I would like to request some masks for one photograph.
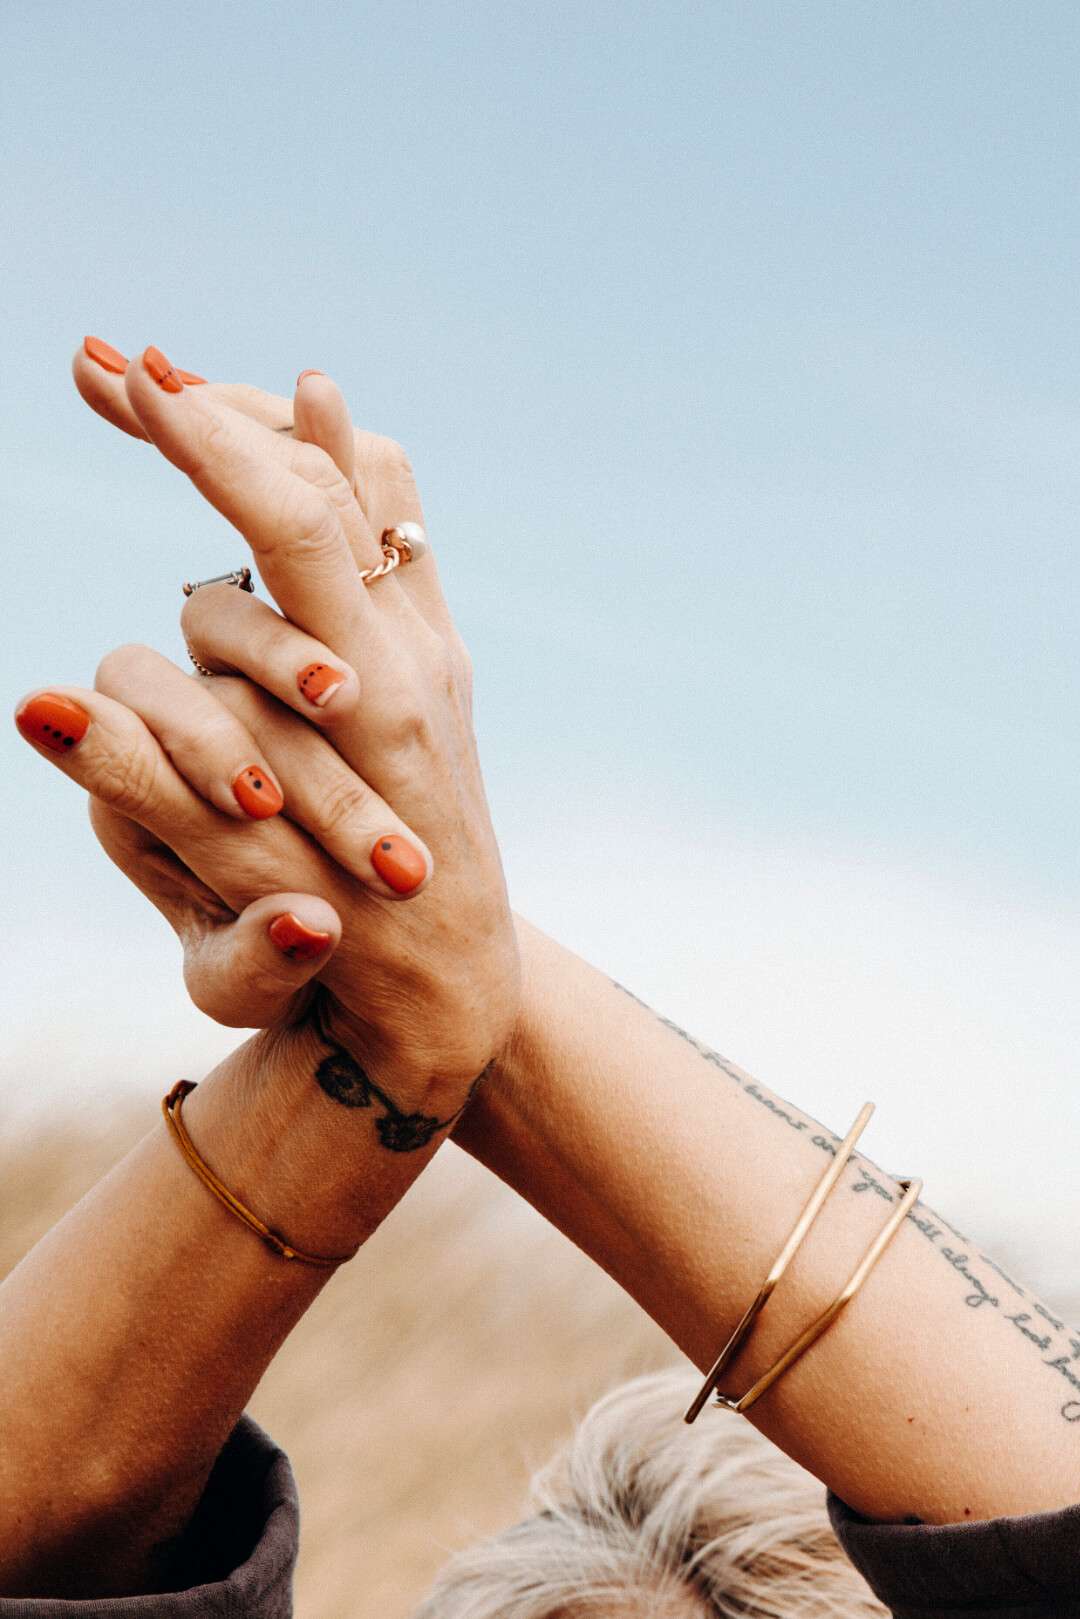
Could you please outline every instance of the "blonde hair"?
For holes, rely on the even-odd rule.
[[[680,1417],[698,1384],[682,1370],[643,1376],[616,1389],[592,1407],[564,1451],[533,1479],[530,1494],[532,1517],[458,1554],[445,1567],[413,1619],[595,1619],[642,1614],[663,1619],[875,1619],[887,1613],[843,1554],[826,1516],[823,1486],[739,1416],[709,1409],[691,1428]]]

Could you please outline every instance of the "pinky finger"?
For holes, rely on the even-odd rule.
[[[355,474],[355,434],[347,405],[339,387],[321,371],[309,370],[301,373],[297,381],[294,403],[293,439],[317,445],[332,459],[349,484],[353,485]]]

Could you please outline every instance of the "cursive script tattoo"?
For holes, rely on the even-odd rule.
[[[436,1134],[453,1126],[463,1114],[477,1087],[491,1070],[491,1062],[473,1081],[464,1102],[450,1117],[443,1119],[416,1111],[406,1112],[382,1089],[376,1084],[358,1061],[335,1040],[328,1027],[324,997],[321,992],[313,1003],[312,1021],[320,1037],[329,1048],[329,1053],[316,1067],[315,1078],[321,1089],[333,1100],[348,1108],[383,1108],[375,1117],[376,1132],[381,1145],[390,1151],[404,1153],[427,1147]]]
[[[910,1210],[906,1218],[963,1283],[963,1304],[970,1310],[1001,1319],[1011,1333],[1038,1353],[1041,1364],[1064,1380],[1066,1397],[1059,1410],[1063,1421],[1080,1424],[1080,1335],[1034,1298],[999,1265],[983,1253],[952,1224],[920,1201]],[[614,987],[629,996],[692,1048],[713,1067],[735,1082],[741,1091],[791,1128],[803,1134],[816,1150],[835,1156],[840,1138],[776,1098],[742,1071],[613,979]],[[881,1172],[855,1153],[848,1168],[846,1181],[841,1182],[851,1194],[867,1194],[894,1204],[898,1194],[883,1181]],[[994,1282],[1002,1282],[1015,1297],[1002,1301]],[[1025,1300],[1027,1309],[1017,1309],[1015,1298]]]

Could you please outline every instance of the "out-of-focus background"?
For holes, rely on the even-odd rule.
[[[0,12],[0,110],[7,197],[0,263],[9,321],[0,385],[6,620],[0,664],[9,699],[48,681],[89,683],[101,652],[143,639],[182,661],[179,583],[243,561],[243,543],[161,460],[88,414],[69,383],[68,357],[88,330],[132,353],[151,340],[192,370],[287,391],[301,367],[331,370],[364,423],[401,438],[413,455],[451,600],[477,663],[481,744],[517,907],[819,1117],[842,1125],[868,1095],[880,1103],[866,1149],[893,1171],[923,1174],[929,1198],[1065,1308],[1077,1295],[1080,903],[1076,514],[1080,492],[1078,261],[1080,12],[1047,0],[582,3],[140,5],[7,2]],[[538,1259],[526,1277],[492,1227],[511,1218],[479,1173],[443,1166],[371,1249],[371,1283],[322,1311],[339,1338],[301,1337],[259,1396],[283,1441],[325,1457],[343,1431],[324,1395],[346,1401],[358,1451],[305,1479],[307,1568],[350,1566],[359,1589],[368,1554],[328,1533],[324,1505],[363,1456],[369,1411],[408,1409],[409,1440],[354,1468],[360,1540],[374,1547],[390,1519],[412,1524],[412,1572],[467,1530],[512,1513],[527,1460],[619,1366],[595,1354],[588,1307],[536,1344],[547,1265],[578,1264],[522,1213],[514,1233]],[[172,935],[96,849],[77,794],[8,728],[3,757],[5,969],[0,982],[0,1232],[9,1258],[153,1110],[177,1072],[201,1073],[235,1040],[186,1007]],[[437,1420],[411,1354],[443,1315],[394,1279],[395,1228],[426,1251],[445,1194],[491,1270],[461,1272],[433,1253],[439,1309],[470,1323],[471,1364],[435,1359]],[[477,1394],[485,1335],[519,1314],[529,1376],[498,1354],[499,1376],[543,1415],[519,1426]],[[431,1481],[449,1434],[472,1468],[431,1528]],[[91,1098],[114,1129],[88,1143],[51,1123]],[[630,1359],[667,1352],[620,1316]],[[306,1615],[365,1611],[313,1598]]]

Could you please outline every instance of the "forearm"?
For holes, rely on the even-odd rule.
[[[659,1019],[624,991],[540,934],[524,925],[525,1009],[515,1038],[454,1138],[521,1192],[616,1278],[702,1369],[710,1364],[755,1293],[826,1163],[834,1134]],[[871,1517],[945,1522],[1051,1509],[1080,1499],[1080,1338],[941,1218],[919,1203],[843,1315],[751,1410],[751,1420],[857,1509]],[[725,1381],[726,1391],[742,1393],[835,1296],[895,1205],[896,1181],[857,1156],[844,1173]]]
[[[6,1595],[88,1596],[169,1589],[170,1545],[188,1521],[219,1451],[275,1351],[333,1273],[278,1257],[210,1194],[183,1160],[163,1121],[30,1252],[0,1288],[0,1364],[4,1369],[0,1443],[0,1590]],[[441,1135],[417,1151],[387,1151],[376,1129],[380,1106],[342,1107],[314,1079],[323,1048],[307,1033],[256,1037],[198,1087],[184,1106],[184,1122],[203,1157],[248,1206],[298,1247],[316,1254],[346,1254],[373,1230],[428,1161]],[[396,1098],[424,1111],[451,1110],[454,1098],[399,1075]]]

